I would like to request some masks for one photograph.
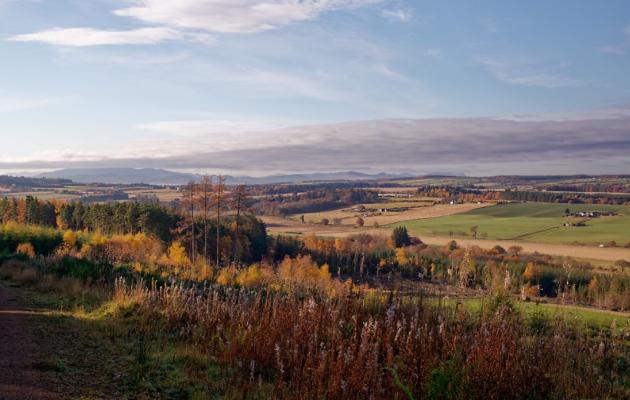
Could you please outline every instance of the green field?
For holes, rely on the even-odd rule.
[[[584,328],[609,329],[613,326],[616,326],[618,330],[622,331],[630,326],[630,314],[626,313],[569,305],[518,301],[514,301],[515,308],[521,312],[526,319],[529,319],[536,316],[542,316],[551,320],[557,317],[561,317],[566,321],[576,326]],[[441,300],[441,305],[454,306],[460,302],[465,306],[468,311],[476,313],[489,306],[490,300],[486,298],[471,298],[467,299],[450,298]],[[434,304],[439,303],[435,299]]]
[[[470,227],[477,226],[478,238],[510,240],[521,240],[538,242],[571,244],[575,243],[593,245],[614,241],[621,246],[630,242],[630,207],[607,205],[534,203],[510,203],[477,209],[466,213],[430,219],[423,219],[404,222],[397,225],[404,225],[413,233],[419,235],[452,236],[457,237],[472,237]],[[611,217],[601,217],[588,220],[585,227],[563,227],[565,220],[564,213],[568,207],[572,212],[587,211],[616,211],[619,215]]]

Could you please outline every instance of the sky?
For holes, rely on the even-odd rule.
[[[369,172],[453,173],[475,175],[513,174],[630,173],[630,2],[626,0],[489,1],[347,0],[0,0],[0,171],[13,173],[79,167],[156,167],[188,171],[258,175],[350,169]]]

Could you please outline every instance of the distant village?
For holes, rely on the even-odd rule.
[[[585,218],[592,219],[590,218],[608,217],[617,216],[619,213],[612,211],[589,211],[571,212],[568,208],[565,212],[565,217],[581,218]],[[582,227],[586,226],[586,220],[570,220],[565,222],[562,226],[569,227]]]

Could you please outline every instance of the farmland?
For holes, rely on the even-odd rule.
[[[597,205],[575,205],[540,203],[520,203],[516,204],[504,204],[473,210],[457,215],[451,215],[438,218],[409,221],[401,223],[417,235],[444,236],[458,238],[472,238],[471,228],[477,226],[477,238],[501,240],[512,240],[564,244],[597,245],[613,242],[623,246],[630,241],[630,208],[623,206]],[[587,219],[584,226],[563,226],[566,220],[564,213],[567,208],[572,212],[588,211],[592,210],[617,212],[616,216]]]
[[[355,226],[357,218],[362,217],[365,226],[370,227],[393,224],[398,222],[410,220],[441,217],[465,212],[486,206],[489,204],[440,204],[434,205],[433,201],[425,201],[405,202],[396,201],[374,204],[370,204],[362,205],[368,209],[372,208],[379,209],[387,209],[388,211],[378,211],[374,212],[366,211],[357,211],[356,207],[330,211],[304,214],[304,221],[313,224],[317,224],[326,219],[332,221],[339,218],[339,225],[346,226]],[[301,215],[292,215],[289,219],[299,220]],[[390,208],[395,209],[399,208],[400,210],[389,211]]]
[[[544,398],[549,388],[561,398],[577,398],[606,391],[617,397],[626,395],[624,368],[610,367],[610,360],[628,360],[630,280],[625,262],[617,263],[629,249],[525,242],[520,231],[543,233],[545,228],[564,222],[565,205],[536,203],[499,205],[491,201],[463,201],[392,191],[386,196],[374,190],[317,188],[253,188],[245,204],[268,203],[279,207],[258,207],[266,227],[252,211],[240,209],[243,193],[236,189],[198,184],[174,190],[163,188],[128,188],[130,201],[58,202],[28,198],[0,202],[4,223],[0,231],[0,313],[7,340],[20,346],[5,346],[0,353],[23,378],[19,386],[69,393],[68,385],[78,397],[179,398],[366,398],[429,398],[446,362],[464,373],[466,395],[455,398],[486,398],[487,387],[498,388],[498,398],[509,398],[508,393],[531,394],[530,376],[551,377],[536,397]],[[403,224],[431,223],[452,218],[494,222],[493,238],[475,240],[463,229],[456,245],[449,236],[420,235],[422,242],[393,227]],[[597,251],[612,262],[601,268],[582,262],[535,253],[544,246],[562,247],[562,255],[580,255],[579,250]],[[98,346],[93,358],[108,358],[93,385],[83,389],[73,378],[94,374],[94,364],[81,355],[90,346]],[[625,207],[574,206],[571,211],[613,210],[616,214],[587,221],[625,221]],[[504,383],[495,366],[505,347],[518,356],[507,369],[513,372]],[[579,386],[594,374],[590,370],[564,375],[575,364],[599,368],[598,385]],[[278,210],[326,208],[319,205],[338,207],[328,211],[282,214]],[[601,344],[604,336],[613,352],[594,356],[590,349]],[[64,343],[69,336],[76,337],[69,352],[45,343]],[[45,300],[30,317],[28,297]],[[12,378],[0,378],[0,392],[10,393]],[[24,358],[22,348],[47,347]],[[184,195],[184,203],[164,200],[172,194]],[[532,370],[526,360],[534,358],[543,365]],[[536,246],[517,250],[508,248],[519,243]],[[223,196],[204,210],[205,200]],[[39,330],[50,332],[44,339],[31,333]],[[466,369],[470,359],[484,368]],[[619,382],[608,379],[609,374],[621,376]],[[508,251],[492,248],[498,241]],[[60,324],[57,315],[73,322]]]

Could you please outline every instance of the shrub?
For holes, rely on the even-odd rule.
[[[411,240],[406,227],[400,226],[395,228],[392,232],[391,238],[396,248],[409,246],[411,244]]]
[[[29,257],[33,258],[36,256],[34,248],[31,243],[22,243],[18,245],[16,249],[16,253],[25,255]]]

